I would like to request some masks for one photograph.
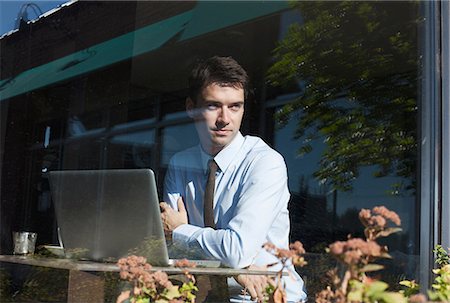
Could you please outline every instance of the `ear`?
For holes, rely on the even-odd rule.
[[[186,110],[187,113],[190,118],[195,118],[194,111],[195,113],[195,105],[193,100],[189,97],[187,97],[185,102]]]

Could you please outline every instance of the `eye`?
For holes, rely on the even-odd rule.
[[[207,105],[206,103],[206,108],[209,110],[213,111],[218,109],[219,106],[217,104],[213,103],[208,103]]]
[[[229,108],[230,108],[230,110],[234,111],[238,111],[242,108],[243,104],[241,103],[234,103],[236,104],[232,104]]]

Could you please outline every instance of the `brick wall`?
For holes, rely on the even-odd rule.
[[[46,63],[96,44],[106,41],[134,30],[184,12],[194,7],[196,2],[190,1],[179,2],[171,1],[140,1],[136,2],[128,1],[79,1],[62,8],[56,12],[33,23],[27,24],[17,31],[0,39],[0,78],[5,79],[18,74],[23,71]]]

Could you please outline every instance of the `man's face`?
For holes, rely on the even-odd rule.
[[[199,135],[202,146],[210,154],[215,155],[230,143],[239,131],[244,113],[244,92],[243,88],[237,88],[230,86],[224,86],[214,83],[204,88],[195,103],[190,99],[187,100],[186,107],[190,116],[195,119],[196,128]]]

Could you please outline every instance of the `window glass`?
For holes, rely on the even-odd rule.
[[[290,187],[292,194],[290,209],[292,218],[291,240],[301,239],[309,252],[322,253],[326,243],[338,240],[344,240],[349,236],[363,236],[363,228],[357,217],[360,209],[383,205],[397,212],[402,220],[402,231],[380,242],[388,245],[395,261],[386,261],[389,265],[384,273],[387,281],[401,275],[415,278],[418,274],[419,225],[418,216],[421,207],[418,199],[417,177],[418,82],[419,68],[417,27],[419,23],[417,3],[406,2],[386,3],[362,2],[334,2],[330,3],[298,2],[294,6],[301,17],[298,22],[290,24],[274,53],[274,62],[269,69],[268,78],[273,85],[268,92],[275,98],[267,103],[267,120],[274,123],[271,134],[274,145],[285,157],[288,166]],[[309,275],[314,289],[314,282],[319,273],[313,269]],[[280,97],[280,92],[285,92],[284,99]],[[285,15],[291,20],[294,15]]]
[[[108,154],[109,157],[116,157],[116,163],[115,163],[109,167],[130,168],[150,168],[154,165],[152,161],[155,151],[155,131],[151,128],[150,130],[140,131],[118,135],[111,137]]]
[[[364,235],[358,219],[359,209],[382,205],[397,212],[402,220],[402,231],[385,240],[393,257],[383,275],[392,282],[401,278],[418,279],[419,226],[420,221],[418,136],[420,53],[420,1],[373,2],[369,1],[299,1],[291,3],[283,1],[121,1],[103,2],[77,1],[1,38],[2,70],[0,84],[1,254],[12,253],[12,230],[33,230],[38,232],[38,245],[58,244],[57,224],[48,179],[48,171],[77,169],[150,168],[155,171],[160,199],[165,172],[173,154],[199,143],[194,124],[184,110],[188,87],[187,78],[191,67],[197,60],[216,55],[235,57],[252,77],[250,97],[246,102],[242,133],[261,137],[283,155],[287,165],[290,191],[291,241],[301,240],[307,249],[310,266],[298,270],[307,282],[310,297],[323,285],[321,279],[333,262],[323,251],[330,242]],[[19,284],[17,300],[25,300],[23,287]],[[43,301],[60,300],[58,296]]]
[[[164,166],[168,165],[171,158],[175,153],[198,144],[198,137],[193,123],[189,123],[173,126],[169,126],[164,128],[162,133],[163,141],[163,151],[161,160],[161,164]]]

